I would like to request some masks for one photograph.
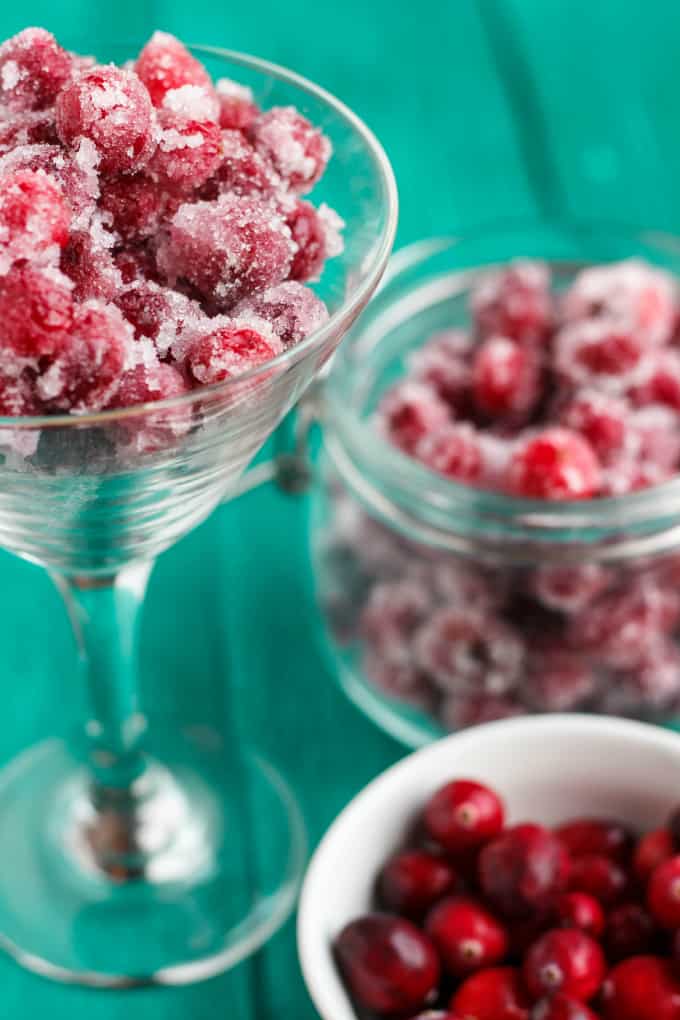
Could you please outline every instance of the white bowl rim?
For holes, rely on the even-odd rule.
[[[370,814],[373,805],[408,771],[415,768],[425,770],[428,763],[445,754],[452,744],[459,747],[491,739],[496,735],[542,732],[545,737],[576,738],[586,732],[607,739],[628,739],[637,744],[664,748],[677,755],[680,770],[680,734],[651,724],[609,716],[599,716],[574,713],[558,713],[550,715],[518,717],[484,724],[452,734],[411,753],[378,775],[353,798],[331,824],[313,854],[303,884],[298,909],[297,932],[298,955],[306,987],[319,1014],[326,1020],[332,1020],[338,1009],[333,988],[326,979],[329,966],[336,968],[328,947],[318,936],[318,921],[326,859],[340,832],[359,815]]]

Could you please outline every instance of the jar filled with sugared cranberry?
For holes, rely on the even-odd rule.
[[[395,256],[387,282],[337,356],[320,396],[324,438],[311,522],[315,578],[333,665],[350,697],[385,729],[412,746],[448,731],[516,714],[552,711],[585,711],[672,722],[680,709],[680,241],[656,234],[638,235],[601,226],[528,226],[490,230],[461,241],[442,239],[418,243]]]

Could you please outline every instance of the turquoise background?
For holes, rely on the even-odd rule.
[[[494,218],[556,212],[618,220],[672,230],[680,226],[680,5],[672,0],[402,0],[320,0],[310,5],[271,1],[225,4],[123,1],[108,5],[80,0],[2,4],[0,36],[41,23],[64,37],[82,38],[93,52],[99,41],[142,38],[159,26],[187,39],[249,51],[292,66],[339,95],[374,127],[393,161],[401,192],[400,244],[433,233],[462,231]],[[288,498],[271,489],[256,492],[221,511],[160,560],[152,581],[142,637],[145,697],[168,722],[221,718],[227,727],[236,711],[241,724],[283,765],[297,788],[314,842],[351,795],[402,751],[357,714],[337,690],[317,647],[318,618],[313,602],[306,539],[307,500]],[[314,1013],[299,976],[291,922],[262,953],[235,971],[205,985],[176,990],[111,994],[58,987],[31,977],[0,957],[0,1016],[12,1020],[41,1017],[98,1020],[275,1020],[312,1020]],[[80,694],[72,681],[74,648],[57,595],[40,571],[0,553],[2,620],[0,655],[5,693],[0,730],[0,760],[5,760],[35,740],[70,727],[81,714]],[[229,699],[225,679],[231,670],[236,697]]]

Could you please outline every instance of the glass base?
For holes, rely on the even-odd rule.
[[[0,946],[30,970],[59,981],[111,988],[149,984],[182,985],[206,979],[232,967],[261,946],[282,924],[294,906],[306,855],[304,828],[294,797],[279,774],[254,754],[228,770],[215,733],[201,730],[186,740],[162,766],[151,762],[133,795],[99,789],[94,798],[86,770],[62,741],[49,741],[28,750],[0,774]]]

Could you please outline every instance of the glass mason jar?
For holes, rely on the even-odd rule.
[[[335,360],[319,398],[324,438],[312,504],[311,536],[318,599],[326,620],[326,643],[342,685],[350,697],[383,728],[408,745],[418,746],[452,729],[524,712],[579,710],[624,715],[667,722],[680,713],[680,477],[657,487],[614,498],[556,503],[525,500],[461,484],[434,473],[389,444],[372,424],[375,409],[385,389],[404,373],[407,356],[435,332],[468,324],[467,301],[471,287],[490,266],[520,255],[548,260],[559,291],[586,265],[637,256],[680,276],[680,240],[654,233],[636,234],[598,224],[506,226],[460,241],[445,238],[419,243],[395,255],[384,286]]]

